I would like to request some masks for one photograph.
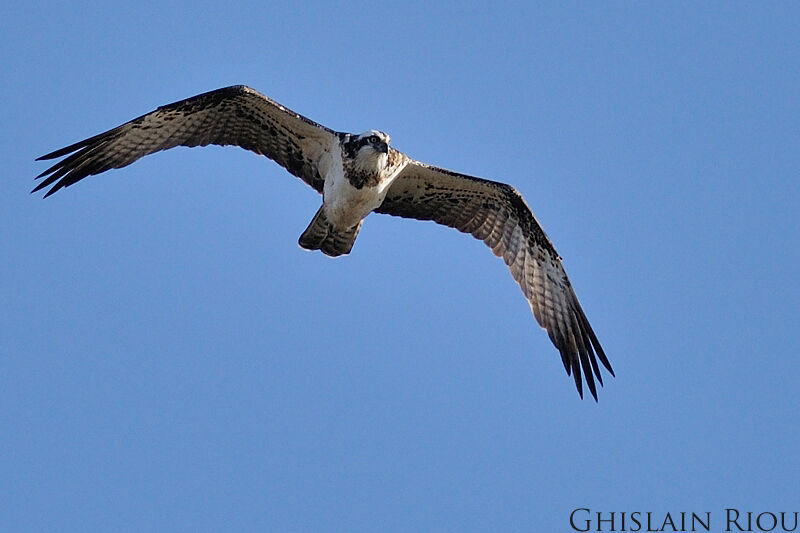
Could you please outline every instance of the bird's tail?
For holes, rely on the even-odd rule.
[[[306,250],[320,250],[325,254],[332,257],[347,254],[351,251],[355,240],[361,227],[362,221],[350,228],[343,230],[334,227],[328,220],[324,212],[323,207],[320,207],[310,224],[299,238],[299,245]]]

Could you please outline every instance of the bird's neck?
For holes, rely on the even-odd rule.
[[[365,187],[375,187],[380,183],[385,173],[387,159],[385,154],[380,154],[380,157],[357,157],[344,160],[344,173],[350,183],[358,189]]]
[[[379,174],[383,172],[387,165],[387,154],[369,150],[361,150],[353,160],[353,165],[356,170],[363,172],[373,172]]]

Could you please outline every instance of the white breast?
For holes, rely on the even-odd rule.
[[[332,168],[332,172],[327,176],[325,181],[323,202],[328,220],[336,227],[343,228],[349,228],[355,225],[374,209],[381,204],[385,195],[385,190],[380,192],[381,187],[355,189],[344,176],[341,164],[336,168]]]
[[[383,180],[375,187],[369,187],[365,186],[360,189],[353,187],[345,176],[343,166],[341,154],[334,151],[331,163],[325,176],[323,196],[323,204],[327,218],[337,228],[351,228],[359,222],[383,202],[388,188],[396,174],[387,179]]]

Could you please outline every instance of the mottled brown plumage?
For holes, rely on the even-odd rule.
[[[313,159],[326,149],[336,133],[284,107],[249,87],[239,85],[208,92],[164,106],[113,129],[38,158],[38,160],[54,159],[75,152],[40,174],[37,178],[47,177],[33,190],[37,191],[54,184],[45,197],[90,175],[98,174],[107,170],[126,166],[146,155],[178,146],[234,145],[269,157],[321,193],[324,184]]]
[[[391,186],[383,203],[375,212],[422,220],[430,220],[472,235],[486,243],[493,253],[503,259],[528,300],[537,321],[548,333],[553,344],[558,348],[567,373],[573,375],[577,388],[582,397],[581,369],[591,393],[597,399],[593,373],[602,385],[602,379],[597,362],[597,357],[613,376],[613,370],[579,303],[556,250],[520,194],[509,185],[461,174],[414,161],[407,165]]]
[[[571,375],[582,398],[584,377],[592,396],[597,399],[595,379],[603,384],[597,359],[614,376],[610,364],[579,303],[556,250],[520,194],[509,185],[453,172],[416,161],[390,147],[387,134],[374,130],[358,135],[330,130],[286,108],[247,86],[232,86],[169,104],[106,132],[48,154],[38,159],[65,157],[36,178],[44,178],[33,191],[51,186],[45,197],[88,176],[128,165],[148,154],[178,146],[234,145],[269,157],[323,195],[323,205],[300,238],[300,246],[334,256],[349,254],[364,219],[371,211],[402,217],[432,221],[472,235],[485,242],[495,255],[502,257],[527,299],[535,317],[559,351],[567,373]]]

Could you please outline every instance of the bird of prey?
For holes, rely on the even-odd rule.
[[[390,146],[390,136],[376,129],[357,134],[334,131],[294,112],[247,86],[238,85],[211,91],[164,106],[103,133],[42,156],[38,160],[63,158],[36,178],[44,178],[32,192],[51,186],[45,197],[88,176],[129,165],[145,155],[179,146],[234,145],[270,158],[323,195],[321,207],[299,239],[299,246],[335,257],[350,253],[365,217],[372,212],[434,222],[457,229],[484,241],[494,254],[502,258],[521,287],[535,317],[559,351],[567,374],[572,375],[579,394],[583,397],[582,373],[596,402],[597,394],[594,376],[602,386],[598,359],[613,377],[614,372],[579,303],[556,250],[519,192],[510,185],[466,175],[417,161]]]

